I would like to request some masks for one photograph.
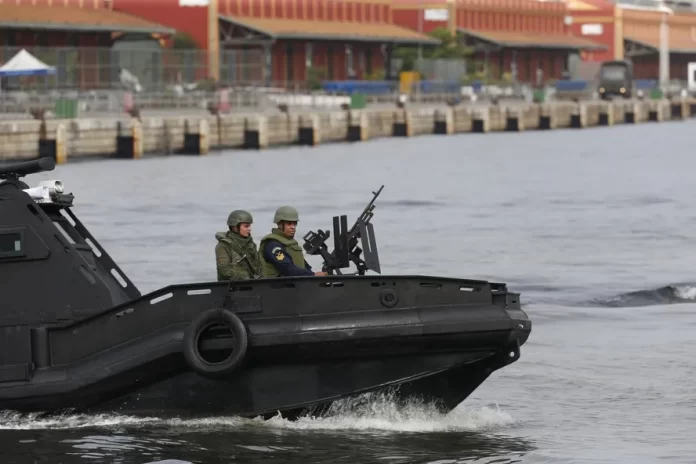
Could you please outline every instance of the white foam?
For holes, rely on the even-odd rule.
[[[265,427],[279,427],[298,430],[314,429],[319,430],[374,430],[404,432],[439,432],[488,429],[510,424],[514,421],[511,416],[497,408],[486,407],[474,408],[462,405],[447,414],[440,413],[434,406],[414,401],[399,406],[388,394],[367,394],[355,399],[336,402],[328,413],[321,417],[303,417],[291,422],[278,415],[262,423]]]
[[[105,428],[119,426],[135,427],[161,426],[197,428],[216,427],[222,426],[227,427],[235,427],[243,424],[244,419],[236,417],[225,417],[194,419],[164,419],[156,417],[141,417],[113,414],[97,414],[93,415],[83,414],[69,414],[55,415],[48,417],[41,417],[41,414],[22,414],[11,411],[0,411],[0,430],[70,429],[85,428]]]
[[[675,294],[678,298],[686,300],[696,300],[696,286],[684,285],[686,286],[675,286]]]
[[[133,428],[157,426],[180,427],[191,429],[254,427],[258,428],[304,430],[352,430],[402,432],[480,431],[509,425],[514,422],[512,416],[496,407],[473,407],[463,404],[447,414],[440,413],[434,406],[418,401],[397,404],[390,394],[364,394],[357,398],[335,402],[328,412],[319,417],[302,417],[294,421],[287,420],[278,415],[267,420],[261,418],[247,419],[236,417],[214,417],[198,419],[164,419],[156,417],[139,417],[111,414],[88,415],[84,414],[67,414],[41,418],[40,414],[23,414],[7,411],[0,411],[0,430],[72,429],[89,427],[94,428],[126,427]]]

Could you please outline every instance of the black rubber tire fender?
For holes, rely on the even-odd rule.
[[[189,366],[200,375],[211,378],[219,378],[226,377],[236,371],[245,358],[248,345],[248,336],[246,328],[240,318],[232,312],[226,309],[214,308],[197,315],[191,322],[185,331],[183,341],[183,354]],[[232,354],[224,360],[218,363],[210,363],[203,358],[198,349],[199,337],[209,326],[222,324],[231,330],[234,338],[234,344]]]

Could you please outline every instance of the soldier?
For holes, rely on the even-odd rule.
[[[241,210],[234,210],[228,217],[227,223],[230,229],[225,233],[220,231],[214,235],[218,242],[215,248],[218,281],[233,280],[245,280],[261,278],[262,270],[262,264],[255,244],[251,235],[252,216],[249,212]]]
[[[276,210],[273,221],[277,224],[277,228],[273,228],[271,233],[262,238],[259,245],[263,267],[263,277],[298,276],[326,276],[327,272],[313,272],[311,267],[305,260],[302,248],[294,238],[299,217],[297,210],[289,206],[282,206]]]

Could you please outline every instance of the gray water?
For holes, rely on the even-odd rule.
[[[252,210],[257,240],[269,230],[274,209],[281,204],[295,205],[302,215],[298,233],[330,227],[332,215],[346,213],[352,221],[376,188],[385,183],[374,220],[384,273],[440,275],[501,280],[518,292],[535,326],[518,362],[496,373],[457,409],[445,417],[424,406],[397,407],[386,397],[370,397],[340,415],[289,422],[276,417],[267,421],[220,417],[189,421],[113,416],[70,415],[52,420],[0,411],[0,443],[4,462],[78,463],[97,462],[146,463],[168,460],[172,462],[408,462],[435,463],[578,462],[589,463],[696,462],[696,364],[692,355],[696,349],[696,159],[693,152],[695,121],[583,130],[387,139],[367,143],[214,154],[202,158],[180,157],[76,163],[36,176],[32,181],[59,178],[76,196],[75,210],[144,293],[172,283],[214,279],[214,232],[224,230],[226,215],[235,208]]]

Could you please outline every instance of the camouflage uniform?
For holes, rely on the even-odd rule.
[[[217,281],[236,280],[247,280],[260,278],[262,274],[262,265],[258,251],[252,237],[242,237],[237,233],[230,230],[226,232],[219,232],[214,235],[218,242],[215,248],[217,272]],[[236,226],[244,222],[253,223],[252,216],[245,211],[237,210],[228,215],[228,226]]]

